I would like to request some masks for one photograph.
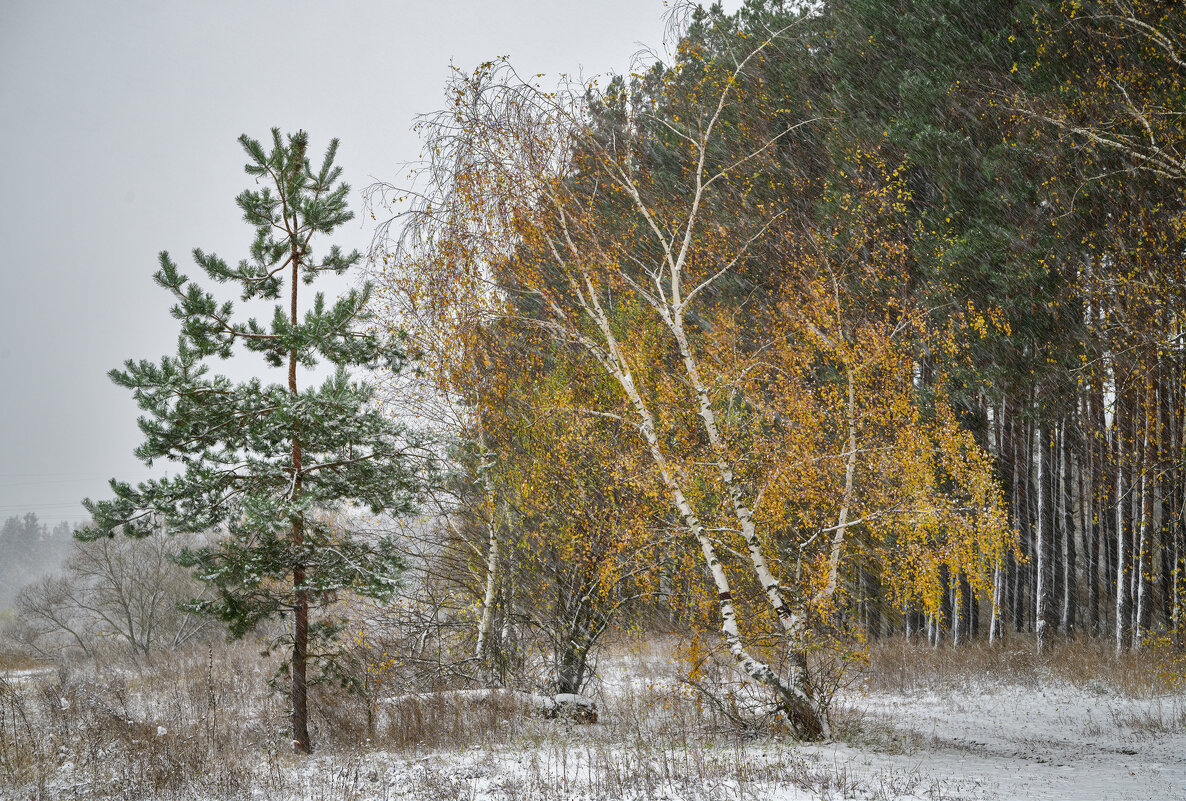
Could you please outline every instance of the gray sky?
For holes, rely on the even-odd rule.
[[[0,150],[4,165],[0,229],[0,519],[32,510],[47,522],[82,519],[81,497],[107,497],[107,477],[138,480],[153,474],[131,455],[140,438],[131,394],[111,384],[105,373],[129,358],[156,358],[175,349],[176,326],[168,314],[169,298],[151,280],[159,250],[168,249],[185,273],[198,276],[188,253],[197,246],[234,261],[245,256],[251,236],[232,200],[248,183],[236,138],[241,132],[265,140],[271,127],[308,130],[315,155],[335,136],[343,140],[338,159],[356,194],[375,179],[396,179],[400,165],[418,157],[418,142],[409,129],[414,115],[440,108],[450,62],[464,69],[504,54],[524,73],[594,73],[628,70],[643,45],[662,49],[663,0],[414,0],[313,2],[110,0],[0,0]],[[372,228],[360,215],[335,241],[364,249]]]

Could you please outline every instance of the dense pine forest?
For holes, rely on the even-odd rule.
[[[136,484],[115,479],[70,541],[29,517],[4,524],[0,646],[0,784],[30,798],[514,798],[899,798],[1168,797],[1186,785],[1186,37],[1186,6],[1149,0],[746,0],[737,11],[676,2],[668,10],[669,52],[595,79],[527,73],[510,57],[451,67],[441,108],[415,117],[421,158],[373,166],[386,179],[355,190],[344,182],[332,130],[239,137],[248,175],[235,202],[252,232],[246,259],[194,249],[192,266],[161,252],[154,279],[178,327],[177,338],[150,343],[110,376],[140,407],[138,459],[169,474]],[[367,253],[337,245],[357,211],[372,245]],[[34,576],[31,542],[62,564],[56,576]],[[217,373],[224,358],[258,370],[239,384]]]

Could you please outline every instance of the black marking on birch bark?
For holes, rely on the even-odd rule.
[[[727,591],[719,593],[718,597],[720,601],[731,601],[731,593]]]

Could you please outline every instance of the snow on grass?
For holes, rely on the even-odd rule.
[[[835,714],[837,742],[803,745],[780,736],[742,737],[731,731],[679,680],[668,648],[620,650],[603,659],[593,691],[600,722],[585,725],[541,716],[532,695],[482,690],[403,694],[381,706],[372,735],[341,727],[358,724],[345,697],[317,718],[319,752],[309,759],[287,754],[282,698],[267,693],[250,651],[240,648],[232,669],[207,672],[204,656],[111,673],[82,673],[64,683],[59,672],[10,675],[4,686],[7,724],[0,734],[0,798],[266,799],[270,801],[454,801],[642,801],[711,801],[837,799],[1018,799],[1186,799],[1186,700],[1181,693],[1122,693],[1105,680],[1068,680],[1037,667],[1026,672],[964,670],[887,687],[883,682],[838,696]]]
[[[613,724],[555,727],[544,742],[437,751],[410,759],[381,749],[345,760],[331,755],[293,763],[297,776],[287,795],[258,796],[293,801],[324,797],[358,798],[471,799],[477,801],[532,799],[701,801],[839,799],[1101,799],[1186,799],[1186,729],[1182,697],[1124,699],[1062,685],[1036,688],[996,687],[977,692],[928,693],[913,697],[877,692],[845,701],[861,721],[850,741],[804,746],[784,739],[736,740],[690,736],[682,742],[614,742]],[[324,795],[335,787],[342,795]]]

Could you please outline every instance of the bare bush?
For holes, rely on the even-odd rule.
[[[144,656],[163,648],[177,648],[206,631],[211,621],[180,608],[179,604],[205,594],[205,587],[173,560],[191,538],[179,536],[155,536],[142,539],[104,538],[89,542],[75,541],[60,574],[44,577],[20,591],[15,605],[19,623],[11,633],[32,651],[45,657],[58,656],[64,648],[75,648],[92,657],[105,643],[114,642]]]

